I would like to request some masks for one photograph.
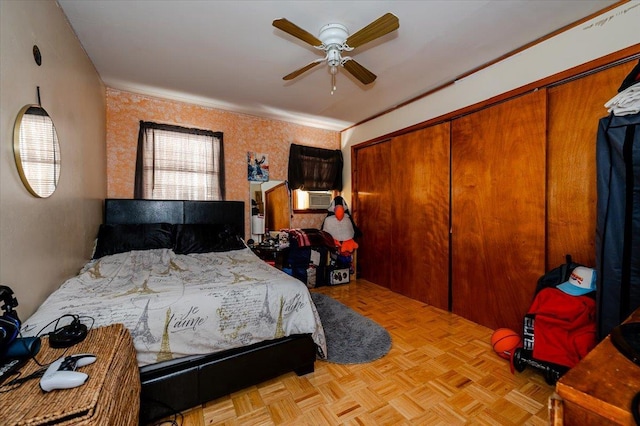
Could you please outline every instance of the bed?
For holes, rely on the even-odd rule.
[[[306,286],[298,280],[261,261],[244,243],[244,203],[235,201],[170,201],[107,199],[105,203],[105,220],[99,231],[93,259],[84,266],[78,275],[64,282],[23,325],[23,334],[27,336],[42,333],[42,328],[64,314],[79,315],[83,323],[95,326],[123,323],[133,335],[141,377],[141,424],[200,404],[291,371],[301,375],[313,372],[315,359],[326,354],[326,345],[321,323]]]

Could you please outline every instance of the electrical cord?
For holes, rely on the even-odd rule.
[[[80,317],[81,316],[69,314],[65,314],[53,320],[40,329],[40,332],[36,333],[36,337],[42,337],[47,336],[54,332],[59,329],[59,324],[61,320],[67,317],[73,318],[73,321],[79,321]],[[55,360],[45,363],[37,360],[35,354],[30,357],[36,364],[42,367],[46,367],[50,364]],[[54,331],[52,332],[42,334],[46,328],[55,323]],[[63,355],[57,354],[56,356],[56,360],[61,356],[65,356],[69,348],[66,348],[62,354]],[[21,338],[22,336],[21,332],[20,334]]]
[[[62,356],[65,356],[69,348],[67,348],[61,353],[63,354],[57,354],[55,359],[51,361],[44,362],[40,361],[36,358],[36,354],[32,354],[30,355],[30,359],[34,361],[38,366],[43,367],[47,367],[53,362]]]
[[[42,377],[47,369],[46,367],[38,370],[25,377],[20,377],[21,372],[15,373],[19,376],[5,383],[0,386],[0,393],[6,393],[14,390],[20,387],[24,383],[31,380]],[[8,390],[3,388],[8,387]]]
[[[27,376],[21,378],[21,370],[13,374],[18,376],[7,382],[0,385],[0,393],[6,393],[14,390],[20,387],[24,383],[31,380],[42,377],[49,365],[62,356],[65,356],[70,347],[66,347],[62,354],[56,354],[56,358],[54,360],[47,362],[42,362],[38,360],[34,354],[30,355],[30,359],[34,361],[41,368]],[[95,318],[88,316],[82,316],[70,314],[65,314],[53,320],[40,329],[40,330],[35,336],[38,337],[48,336],[60,328],[59,325],[61,320],[67,317],[73,318],[72,325],[74,321],[79,323],[81,318],[87,318],[91,320],[91,326],[88,327],[88,331],[92,329],[95,323]],[[46,328],[55,323],[54,331],[42,334]],[[21,331],[17,335],[22,338],[23,337]]]
[[[146,403],[156,404],[165,408],[174,414],[172,414],[173,418],[171,419],[167,419],[159,421],[153,424],[153,426],[161,426],[165,425],[174,426],[181,426],[184,422],[184,415],[180,412],[179,412],[169,405],[161,401],[154,399],[148,398],[144,398]]]
[[[82,324],[80,319],[87,319],[91,320],[91,326],[86,327],[87,333],[92,330],[95,323],[95,319],[91,316],[70,314],[65,314],[50,322],[40,329],[40,330],[37,334],[38,337],[49,336],[51,339],[51,335],[66,327],[71,327]],[[72,319],[71,323],[60,326],[60,321],[67,317],[71,317]],[[42,334],[45,330],[55,322],[54,330],[50,332]],[[72,345],[67,347],[66,347],[62,355],[58,354],[56,359],[62,356],[66,355],[67,352]],[[39,362],[33,358],[36,363],[41,366],[44,365]],[[54,361],[54,360],[48,362],[47,365]],[[50,340],[50,346],[52,343]]]
[[[79,323],[82,318],[86,318],[91,319],[92,322],[90,327],[88,327],[89,330],[92,329],[95,322],[95,318],[88,316],[83,316],[72,314],[65,314],[53,320],[40,329],[40,330],[37,334],[39,337],[48,335],[55,332],[65,326],[59,327],[59,325],[61,320],[67,317],[73,318],[72,323]],[[44,334],[42,334],[45,329],[55,323],[54,331]]]
[[[183,424],[184,420],[183,415],[180,413],[175,413],[173,414],[174,418],[169,420],[164,420],[160,422],[154,424],[153,426],[161,426],[165,425],[174,426],[179,426]],[[180,420],[178,423],[178,414],[180,416]]]

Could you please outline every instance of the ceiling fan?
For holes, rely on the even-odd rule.
[[[283,80],[291,80],[305,72],[326,61],[332,74],[331,95],[336,89],[335,79],[339,67],[343,67],[357,79],[365,85],[372,83],[377,78],[374,74],[349,56],[342,56],[342,52],[349,52],[356,48],[387,34],[399,28],[399,19],[391,13],[387,13],[353,34],[349,35],[347,28],[341,24],[334,23],[325,25],[321,28],[318,38],[284,18],[273,20],[273,26],[309,44],[319,50],[326,52],[325,58],[315,60],[301,68],[283,77]]]

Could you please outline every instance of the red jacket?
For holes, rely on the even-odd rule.
[[[537,294],[530,308],[528,313],[534,315],[534,333],[533,358],[542,361],[550,362],[571,368],[591,350],[596,346],[595,300],[587,296],[573,296],[565,293],[555,288],[545,288]]]

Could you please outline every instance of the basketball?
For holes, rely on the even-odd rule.
[[[491,338],[491,343],[494,350],[498,356],[509,360],[512,350],[520,345],[521,339],[518,333],[510,329],[504,328],[500,328],[495,330]]]

